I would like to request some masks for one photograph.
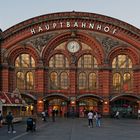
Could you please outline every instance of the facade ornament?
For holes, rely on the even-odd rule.
[[[73,53],[71,56],[71,64],[75,64],[77,59],[75,55]]]
[[[39,51],[41,53],[43,49],[48,42],[49,40],[54,34],[47,34],[49,35],[45,35],[34,38],[31,39],[26,42],[23,43],[27,45],[30,44],[36,49],[38,50],[36,51]]]
[[[117,47],[115,46],[119,45],[119,42],[118,41],[114,41],[114,40],[108,37],[104,37],[106,38],[103,38],[102,42],[101,42],[103,46],[106,53],[108,54],[112,48]]]

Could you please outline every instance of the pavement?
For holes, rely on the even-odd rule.
[[[26,123],[25,121],[15,124],[14,125],[16,131],[18,131],[14,134],[12,133],[8,134],[7,131],[7,126],[5,125],[1,128],[0,129],[0,140],[140,140],[140,120],[134,119],[119,119],[103,118],[101,121],[101,127],[96,127],[94,121],[94,125],[93,128],[88,128],[88,122],[87,118],[56,118],[56,122],[52,122],[52,119],[50,118],[45,122],[43,122],[40,117],[37,122],[37,128],[36,132],[26,132]]]

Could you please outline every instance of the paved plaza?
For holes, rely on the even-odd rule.
[[[0,140],[140,140],[140,120],[132,119],[118,119],[120,120],[107,118],[102,119],[102,124],[100,128],[95,126],[95,122],[93,128],[88,128],[88,122],[86,118],[73,118],[75,119],[69,118],[56,118],[56,122],[52,122],[51,117],[46,123],[42,122],[41,119],[38,119],[36,132],[26,132],[26,125],[25,121],[22,122],[14,125],[17,132],[16,134],[8,134],[7,131],[7,127],[5,124],[2,129],[1,127],[0,130]]]

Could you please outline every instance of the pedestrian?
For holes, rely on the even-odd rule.
[[[2,127],[2,123],[3,119],[2,111],[0,109],[0,129]]]
[[[119,114],[120,114],[118,110],[115,115],[115,118],[119,119]]]
[[[8,133],[11,133],[10,128],[11,128],[13,133],[17,133],[16,132],[14,129],[13,121],[14,117],[13,118],[12,112],[9,112],[7,116],[6,117],[6,121],[8,125]]]
[[[43,110],[42,115],[42,120],[45,121],[46,121],[46,114]]]
[[[52,121],[55,122],[55,110],[52,110]]]
[[[91,111],[89,111],[88,116],[88,126],[89,128],[93,127],[93,112]]]
[[[99,127],[101,126],[101,114],[98,112],[96,112],[95,117],[96,122],[96,126]]]

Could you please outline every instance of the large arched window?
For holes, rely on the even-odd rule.
[[[17,86],[18,89],[24,89],[25,85],[24,78],[24,73],[22,72],[17,72],[16,76]]]
[[[62,89],[67,89],[68,87],[68,76],[66,72],[62,72],[60,76],[60,84],[62,85],[60,85]]]
[[[117,91],[121,91],[119,92],[124,91],[122,92],[127,91],[131,91],[132,87],[132,62],[128,55],[126,55],[122,54],[124,55],[119,55],[114,58],[112,62],[113,78],[113,90]]]
[[[51,74],[50,75],[50,88],[51,90],[55,89],[53,90],[60,89],[68,89],[69,87],[69,76],[68,78],[69,73],[68,69],[69,67],[69,63],[67,57],[64,56],[66,55],[60,54],[56,54],[52,56],[49,61],[49,70]]]
[[[119,73],[115,73],[113,76],[113,86],[114,90],[120,90],[121,88],[121,75]]]
[[[58,87],[58,76],[56,72],[51,72],[50,77],[50,79],[51,83],[50,81],[51,89],[57,89]]]
[[[26,76],[26,80],[27,90],[31,90],[34,89],[34,84],[33,73],[32,72],[28,72]]]
[[[79,85],[79,89],[86,89],[86,74],[84,73],[80,73],[79,76],[79,80],[78,81]]]
[[[81,56],[78,61],[78,71],[79,75],[78,80],[79,89],[82,90],[84,89],[93,90],[97,89],[97,80],[98,66],[96,58],[90,54],[85,54]]]
[[[94,73],[90,73],[89,76],[88,80],[89,78],[89,89],[92,89],[90,90],[95,89],[97,88],[97,81],[96,74]]]
[[[81,56],[78,62],[78,67],[81,68],[97,68],[97,62],[96,58],[89,54]]]
[[[32,56],[28,54],[22,54],[18,56],[15,61],[16,78],[16,86],[18,89],[25,90],[33,90],[34,88],[34,76],[35,62]]]
[[[49,65],[49,67],[52,68],[52,67],[56,68],[69,67],[69,64],[67,58],[62,54],[57,54],[55,55],[50,58]]]

